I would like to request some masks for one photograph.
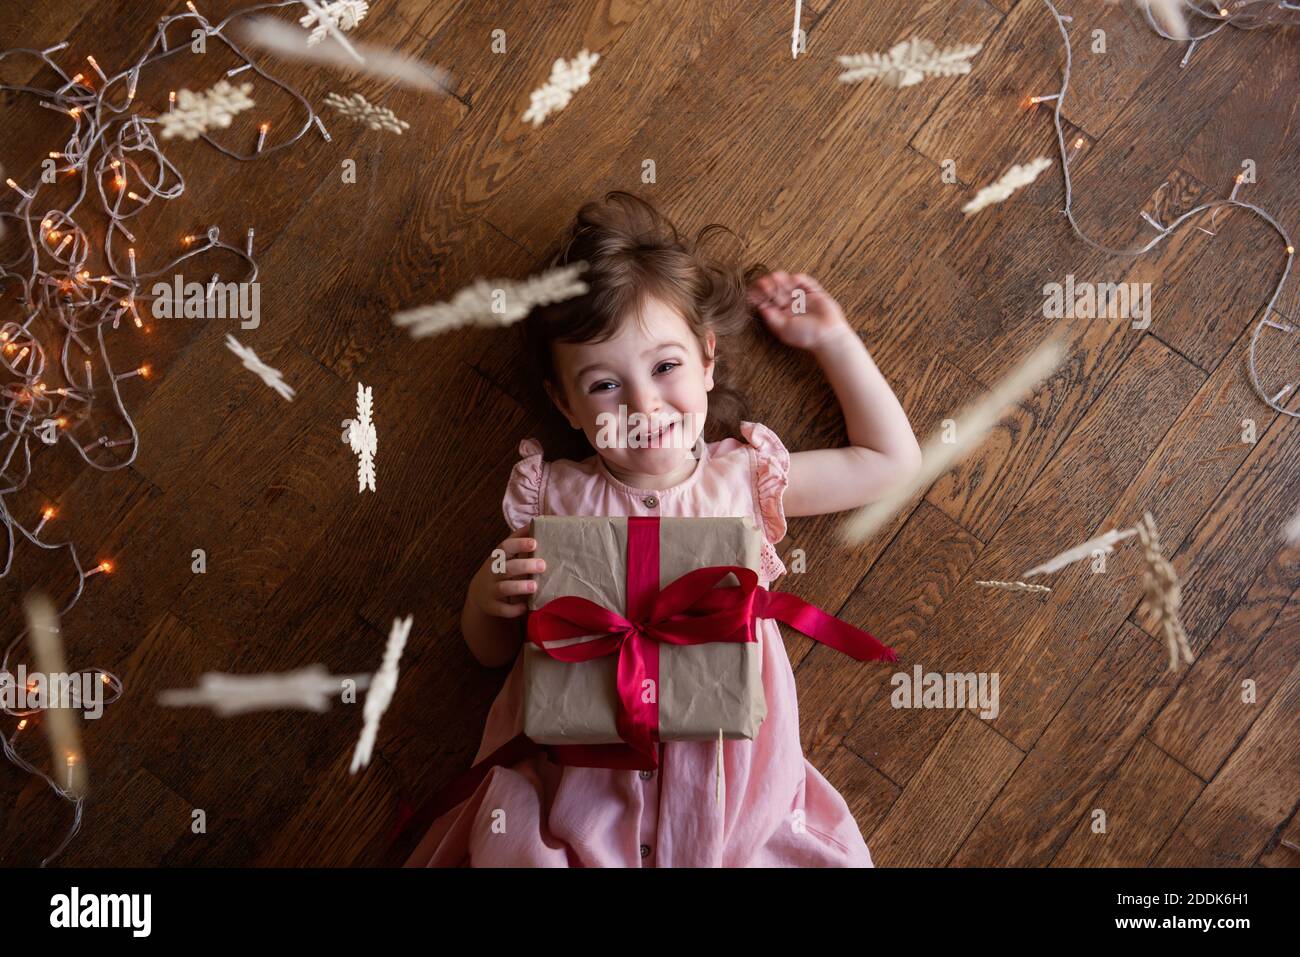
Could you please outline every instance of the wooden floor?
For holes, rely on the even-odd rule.
[[[85,730],[93,796],[62,865],[344,865],[381,863],[400,798],[417,805],[469,763],[503,673],[474,664],[457,624],[468,577],[505,532],[499,502],[521,439],[541,432],[512,335],[480,331],[414,343],[388,319],[394,310],[446,297],[478,276],[526,276],[581,202],[616,187],[650,196],[691,231],[718,220],[750,240],[754,260],[815,274],[844,306],[923,438],[1057,330],[1072,350],[1052,381],[874,540],[852,551],[834,544],[839,515],[793,520],[779,550],[804,549],[808,570],[779,583],[897,647],[902,670],[998,672],[1001,714],[891,708],[890,668],[859,666],[787,629],[807,756],[846,796],[879,866],[1295,866],[1300,860],[1300,549],[1285,549],[1278,529],[1300,500],[1300,426],[1255,397],[1244,367],[1250,332],[1285,261],[1278,237],[1248,213],[1226,213],[1136,259],[1106,256],[1072,237],[1065,222],[1059,164],[1007,204],[966,220],[959,206],[1014,162],[1058,154],[1049,112],[1021,102],[1058,89],[1062,38],[1041,0],[938,0],[897,4],[804,0],[808,53],[790,60],[791,3],[378,1],[354,37],[438,62],[458,79],[453,99],[280,62],[271,68],[320,105],[326,91],[359,91],[411,123],[402,137],[349,125],[320,106],[332,133],[243,164],[199,142],[166,145],[188,185],[181,200],[151,208],[134,226],[145,271],[171,260],[181,235],[216,223],[229,238],[255,227],[262,293],[260,329],[219,320],[160,323],[148,341],[125,327],[112,348],[123,369],[146,354],[159,374],[122,384],[142,437],[136,463],[115,473],[89,471],[66,447],[36,455],[32,486],[6,501],[26,521],[48,502],[86,563],[109,557],[118,571],[93,578],[63,628],[74,667],[105,666],[124,677],[127,695]],[[1128,248],[1152,237],[1138,209],[1169,218],[1205,199],[1226,196],[1247,157],[1259,175],[1240,195],[1300,234],[1296,30],[1227,31],[1197,49],[1190,63],[1124,8],[1067,0],[1076,46],[1066,137],[1084,139],[1073,166],[1076,214],[1097,239]],[[191,686],[203,671],[272,672],[318,662],[341,674],[373,669],[393,617],[412,613],[416,624],[370,769],[348,775],[360,709],[231,717],[155,706],[160,689]],[[1183,617],[1197,663],[1173,677],[1142,613],[1139,553],[1122,547],[1099,575],[1083,563],[1058,574],[1048,597],[981,589],[1107,529],[1132,525],[1149,510],[1183,583]],[[59,60],[72,73],[89,53],[114,71],[139,55],[159,16],[183,9],[179,0],[45,0],[0,7],[0,48],[71,43]],[[814,363],[757,332],[723,350],[762,420],[795,451],[846,442],[840,411]],[[984,45],[971,73],[901,89],[836,83],[836,54],[883,50],[910,36]],[[0,765],[0,863],[33,865],[62,839],[71,808],[8,763]],[[1153,322],[1144,334],[1123,321],[1042,319],[1043,284],[1076,280],[1153,282]],[[0,165],[21,180],[66,134],[66,122],[22,96],[0,101]],[[519,119],[555,59],[586,48],[603,55],[589,86],[539,130]],[[379,439],[377,494],[357,494],[354,457],[338,438],[359,381],[373,387]],[[237,61],[218,45],[143,77],[138,99],[157,108],[172,87],[206,88]],[[69,597],[68,565],[24,547],[3,586],[6,633],[21,627],[17,600],[31,586]],[[243,150],[267,117],[273,142],[297,126],[289,99],[258,81],[255,108],[225,132]],[[241,367],[222,342],[233,331],[298,390],[287,404]],[[1265,382],[1295,381],[1300,355],[1275,331],[1260,359]],[[1278,300],[1279,316],[1300,321],[1300,282]],[[240,4],[199,0],[214,20]],[[1089,51],[1096,28],[1107,33],[1107,55]],[[191,833],[192,810],[205,810],[207,833]],[[495,29],[506,31],[507,53],[490,52]],[[193,550],[206,550],[207,573],[192,572]],[[642,184],[643,160],[655,160],[657,182]],[[40,732],[19,746],[40,756]],[[949,158],[961,183],[940,179]]]

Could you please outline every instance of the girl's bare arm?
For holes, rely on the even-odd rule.
[[[793,453],[783,503],[786,516],[817,515],[857,508],[881,497],[885,490],[921,467],[921,452],[910,423],[895,394],[875,364],[859,336],[846,321],[837,303],[808,275],[777,272],[759,281],[757,288],[767,300],[759,307],[773,332],[786,344],[810,351],[818,361],[842,408],[850,446]],[[804,300],[799,304],[794,296],[797,289],[804,290]]]

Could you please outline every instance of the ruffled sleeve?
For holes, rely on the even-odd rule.
[[[503,500],[503,514],[510,530],[514,531],[528,524],[535,517],[543,512],[542,504],[544,499],[547,463],[543,462],[541,444],[535,439],[530,438],[522,441],[519,446],[520,460],[513,468]]]
[[[774,432],[760,423],[742,422],[740,426],[741,433],[750,445],[750,450],[756,509],[756,519],[760,522],[768,542],[774,545],[783,539],[786,533],[786,521],[783,509],[783,495],[787,486],[790,460],[788,451]]]

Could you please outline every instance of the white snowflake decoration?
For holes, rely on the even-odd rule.
[[[366,490],[375,491],[375,477],[374,456],[377,451],[377,431],[372,419],[372,389],[358,383],[357,392],[357,420],[343,420],[347,430],[343,440],[348,443],[353,453],[359,456],[358,463],[358,473],[359,493]]]
[[[380,668],[372,677],[363,710],[364,723],[351,766],[351,774],[369,764],[381,719],[395,693],[398,676],[398,665],[412,625],[413,616],[409,615],[402,619],[394,619]]]
[[[570,101],[574,93],[589,82],[591,69],[598,61],[601,56],[583,49],[570,62],[560,58],[555,61],[548,82],[530,94],[530,106],[523,116],[523,120],[539,126],[550,113],[563,109]]]
[[[1008,198],[1017,190],[1033,182],[1041,172],[1053,164],[1050,159],[1040,157],[1024,165],[1014,165],[996,182],[982,188],[961,210],[968,216],[983,209],[988,206],[999,203]]]
[[[894,46],[887,54],[872,53],[838,56],[838,61],[845,70],[839,77],[840,82],[856,82],[866,79],[879,79],[887,85],[900,88],[918,84],[928,75],[953,75],[970,73],[971,68],[970,59],[980,51],[982,44],[957,46],[941,50],[929,41],[915,37]]]
[[[586,294],[590,288],[576,276],[587,266],[583,261],[542,273],[521,282],[507,279],[489,280],[481,279],[457,292],[451,301],[422,306],[400,312],[393,316],[396,325],[410,327],[412,337],[419,338],[433,335],[465,325],[497,327],[511,324],[523,318],[536,305],[545,305]]]
[[[263,363],[251,348],[244,346],[232,334],[227,334],[226,341],[227,347],[240,358],[245,368],[257,374],[267,386],[273,389],[287,400],[292,400],[295,394],[293,389],[284,382],[280,371]]]
[[[399,119],[390,109],[370,104],[361,93],[355,93],[350,96],[344,96],[334,93],[328,93],[325,98],[325,102],[348,118],[365,125],[373,130],[386,130],[399,134],[409,128],[409,123]]]
[[[329,32],[331,26],[341,32],[349,32],[369,13],[369,4],[364,0],[335,0],[322,5],[312,4],[309,8],[309,12],[299,19],[300,26],[312,30],[307,40],[308,45],[318,45]]]
[[[171,111],[158,115],[162,139],[170,139],[178,136],[187,140],[193,140],[211,129],[229,127],[235,115],[255,105],[250,95],[253,88],[252,83],[245,83],[235,86],[223,79],[205,92],[195,93],[185,88],[178,92],[175,106]]]
[[[330,675],[324,666],[318,664],[290,672],[244,675],[235,675],[212,672],[203,674],[196,689],[177,689],[160,692],[158,703],[168,707],[209,707],[221,717],[249,712],[282,709],[308,710],[320,713],[327,711],[334,696],[341,693],[344,680],[353,680],[357,688],[367,688],[369,676],[344,677]]]

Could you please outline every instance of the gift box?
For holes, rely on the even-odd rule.
[[[524,645],[523,734],[540,745],[593,745],[627,743],[640,732],[643,746],[650,740],[705,740],[754,738],[767,712],[761,673],[762,652],[754,628],[753,606],[763,537],[749,518],[595,517],[538,516],[528,533],[538,542],[535,554],[547,564],[530,599],[530,641]],[[564,621],[576,636],[537,642],[539,609],[578,608],[575,598],[592,604],[581,612],[598,618],[597,609],[610,613],[609,628],[583,635],[571,616]],[[656,599],[661,603],[660,627],[637,647],[629,648],[626,625],[649,618]],[[629,608],[628,580],[638,591],[639,613]],[[591,651],[590,660],[564,660]],[[630,727],[640,719],[654,727]]]
[[[754,738],[766,713],[755,620],[769,617],[859,661],[897,661],[897,653],[866,632],[787,592],[770,592],[758,585],[757,569],[763,538],[750,520],[738,518],[661,518],[653,516],[590,518],[542,516],[534,519],[530,531],[547,566],[531,599],[524,656],[524,728],[402,820],[425,827],[474,794],[493,767],[512,767],[539,754],[562,766],[645,769],[657,767],[657,741],[679,739]],[[648,680],[663,691],[648,701],[643,691]]]

